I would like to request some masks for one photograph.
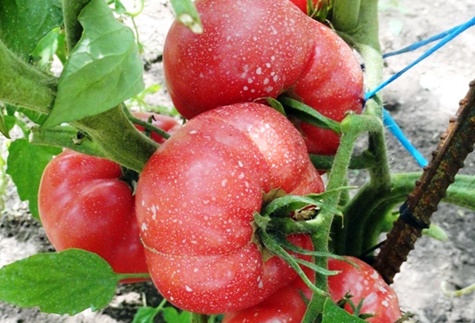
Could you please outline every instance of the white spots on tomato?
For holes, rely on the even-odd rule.
[[[152,205],[151,210],[152,214],[152,218],[155,222],[157,218],[157,211],[158,207],[156,205]]]
[[[257,278],[258,282],[257,288],[258,287],[260,289],[262,289],[264,286],[264,284],[260,276]]]
[[[187,292],[191,292],[194,290],[192,288],[187,285],[185,285],[185,289]]]
[[[189,131],[189,134],[193,135],[198,133],[198,130],[193,130]]]
[[[260,75],[264,72],[262,72],[262,68],[260,67],[259,66],[256,70],[256,74],[259,75]]]
[[[268,80],[270,79],[266,77],[263,81],[263,84],[266,85],[271,81]]]
[[[221,186],[224,187],[226,187],[228,180],[227,179],[223,179],[221,182]]]
[[[248,83],[251,84],[255,81],[253,79],[249,77],[247,80]]]
[[[243,91],[248,91],[249,90],[248,86],[243,86]]]
[[[387,307],[385,308],[389,307],[389,302],[387,300],[383,300],[381,304],[385,307]]]
[[[144,232],[148,230],[147,224],[145,222],[143,223],[142,223],[141,227],[141,231]]]
[[[265,88],[265,90],[267,93],[271,93],[273,91],[274,87],[270,86],[269,86]]]
[[[380,277],[377,271],[373,270],[373,272],[372,272],[370,277],[375,280],[378,280]]]

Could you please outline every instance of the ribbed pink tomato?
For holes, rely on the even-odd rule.
[[[305,145],[299,133],[283,115],[264,105],[256,103],[243,103],[210,110],[190,120],[165,143],[158,150],[147,163],[139,179],[136,196],[136,208],[142,240],[146,248],[146,256],[152,278],[161,294],[178,307],[195,312],[208,314],[235,311],[255,305],[295,279],[296,274],[282,259],[264,252],[255,233],[254,214],[261,209],[266,193],[277,190],[289,194],[304,194],[323,191],[322,180],[310,162]],[[297,235],[288,237],[290,241],[302,247],[309,243],[308,236]]]
[[[165,75],[168,89],[174,104],[179,112],[186,118],[191,118],[205,111],[224,105],[260,100],[266,97],[290,96],[298,99],[325,115],[337,121],[342,120],[348,111],[360,112],[362,108],[363,74],[358,61],[351,48],[332,30],[307,16],[288,0],[199,0],[195,2],[204,28],[203,34],[195,34],[179,22],[175,22],[168,31],[163,54]],[[339,141],[337,135],[330,131],[318,129],[308,124],[298,125],[306,137],[309,153],[335,154]]]

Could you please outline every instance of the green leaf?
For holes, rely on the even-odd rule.
[[[191,321],[191,313],[189,312],[184,311],[180,313],[174,308],[172,307],[166,307],[162,309],[163,313],[163,316],[166,322],[173,323],[187,323]]]
[[[266,102],[274,109],[282,114],[282,115],[287,116],[284,108],[282,104],[277,100],[273,98],[270,97],[266,99]]]
[[[266,206],[261,212],[262,216],[279,217],[290,217],[291,213],[300,209],[310,207],[308,206],[313,206],[316,211],[323,202],[305,196],[287,195],[282,197],[275,199]]]
[[[439,226],[434,224],[435,223],[431,223],[429,228],[428,229],[424,229],[422,233],[434,239],[441,241],[447,241],[448,239],[448,235],[446,231]]]
[[[6,116],[2,113],[0,111],[0,131],[6,138],[10,139],[9,130],[6,122],[5,119]]]
[[[286,108],[287,113],[294,116],[300,120],[318,127],[331,130],[338,134],[341,134],[340,124],[332,119],[326,117],[317,111],[310,107],[294,99],[286,97],[280,97],[279,100]]]
[[[107,306],[113,298],[118,279],[108,263],[96,254],[77,249],[70,249],[59,253],[46,253],[38,254],[5,266],[0,269],[0,300],[22,307],[29,307],[38,306],[42,312],[72,315],[89,308],[96,310]]]
[[[61,4],[61,0],[44,0],[40,1],[22,0],[2,0],[0,3],[0,39],[14,52],[26,61],[29,59],[29,55],[34,49],[37,43],[52,29],[61,25],[63,20]]]
[[[132,323],[154,323],[154,319],[155,317],[158,313],[157,308],[147,306],[147,307],[140,307],[134,316]]]
[[[60,148],[44,146],[39,146],[31,144],[25,139],[18,139],[11,143],[7,162],[7,172],[11,177],[17,189],[20,199],[24,201],[29,201],[29,207],[31,212],[34,217],[39,218],[37,201],[39,185],[43,171],[47,164],[53,157],[61,152]]]
[[[172,6],[175,12],[176,18],[179,21],[187,27],[193,32],[198,34],[203,32],[203,27],[198,13],[194,5],[192,0],[171,0]]]
[[[332,300],[326,299],[324,306],[322,323],[333,323],[337,322],[352,323],[363,323],[367,322],[357,317],[352,315],[336,305]]]
[[[55,28],[39,41],[34,49],[31,54],[32,58],[35,62],[38,62],[39,66],[44,66],[49,67],[52,60],[54,56],[58,51],[59,46],[64,45],[64,33],[61,33],[60,28]]]
[[[59,79],[57,96],[51,114],[43,125],[44,128],[50,128],[63,122],[71,122],[104,112],[139,93],[143,90],[144,86],[142,75],[143,71],[142,63],[134,37],[133,31],[116,20],[111,10],[103,0],[92,0],[82,11],[78,19],[83,27],[83,35],[72,51],[70,56]]]

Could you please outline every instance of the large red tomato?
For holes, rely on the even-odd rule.
[[[296,278],[296,274],[284,261],[275,256],[265,259],[253,225],[254,213],[261,209],[265,193],[277,189],[290,194],[297,192],[301,194],[323,191],[323,182],[311,164],[300,134],[284,116],[267,106],[255,103],[244,103],[211,110],[190,120],[151,156],[141,175],[137,187],[136,209],[142,239],[146,248],[146,256],[152,278],[161,294],[178,307],[195,312],[209,314],[233,311],[253,306]],[[310,241],[305,235],[289,236],[290,241],[302,247]],[[307,189],[302,188],[301,182],[307,183]]]
[[[341,121],[348,111],[360,112],[362,108],[363,76],[359,63],[349,46],[332,30],[307,16],[288,0],[197,0],[196,4],[203,24],[204,32],[197,35],[178,22],[174,23],[168,33],[164,48],[164,70],[168,89],[175,106],[184,117],[191,118],[207,110],[220,106],[236,103],[254,101],[267,97],[290,96],[298,99],[334,120]],[[337,150],[338,138],[333,132],[318,130],[313,126],[307,124],[299,126],[307,139],[309,153],[332,154]]]
[[[39,189],[39,211],[41,220],[48,238],[57,251],[72,248],[79,248],[96,253],[106,260],[117,273],[148,273],[143,247],[140,241],[138,228],[135,213],[135,199],[131,187],[121,179],[123,175],[120,165],[108,160],[83,154],[69,150],[65,150],[51,161],[44,170]],[[167,131],[175,131],[179,125],[176,120],[159,115],[154,115],[153,124]],[[137,117],[147,119],[151,114],[138,113]],[[164,141],[160,136],[156,141]]]

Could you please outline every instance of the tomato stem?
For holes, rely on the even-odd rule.
[[[339,203],[342,190],[340,188],[346,184],[348,168],[351,158],[354,146],[359,135],[367,131],[376,131],[382,128],[381,120],[375,117],[360,115],[354,115],[350,114],[341,122],[342,134],[339,147],[336,154],[332,168],[330,172],[327,186],[327,190],[330,191],[325,197],[325,204],[320,213],[315,219],[307,221],[308,224],[313,225],[315,229],[312,235],[312,240],[315,250],[321,252],[329,252],[328,240],[330,242],[330,234],[335,213],[333,210],[337,209]],[[314,294],[306,312],[303,322],[314,322],[323,309],[326,298],[318,294]],[[316,286],[323,291],[328,291],[328,284],[327,277],[323,275],[315,275]],[[327,257],[316,257],[315,262],[317,266],[327,268]]]
[[[14,105],[21,106],[38,112],[42,114],[48,114],[56,95],[57,79],[50,75],[43,73],[35,67],[28,64],[16,56],[6,47],[4,43],[0,41],[0,74],[0,84],[3,84],[0,88],[0,101]]]
[[[358,24],[359,15],[360,9],[360,0],[338,0],[333,2],[332,21],[333,26],[338,30],[345,32],[350,31],[355,28]]]

